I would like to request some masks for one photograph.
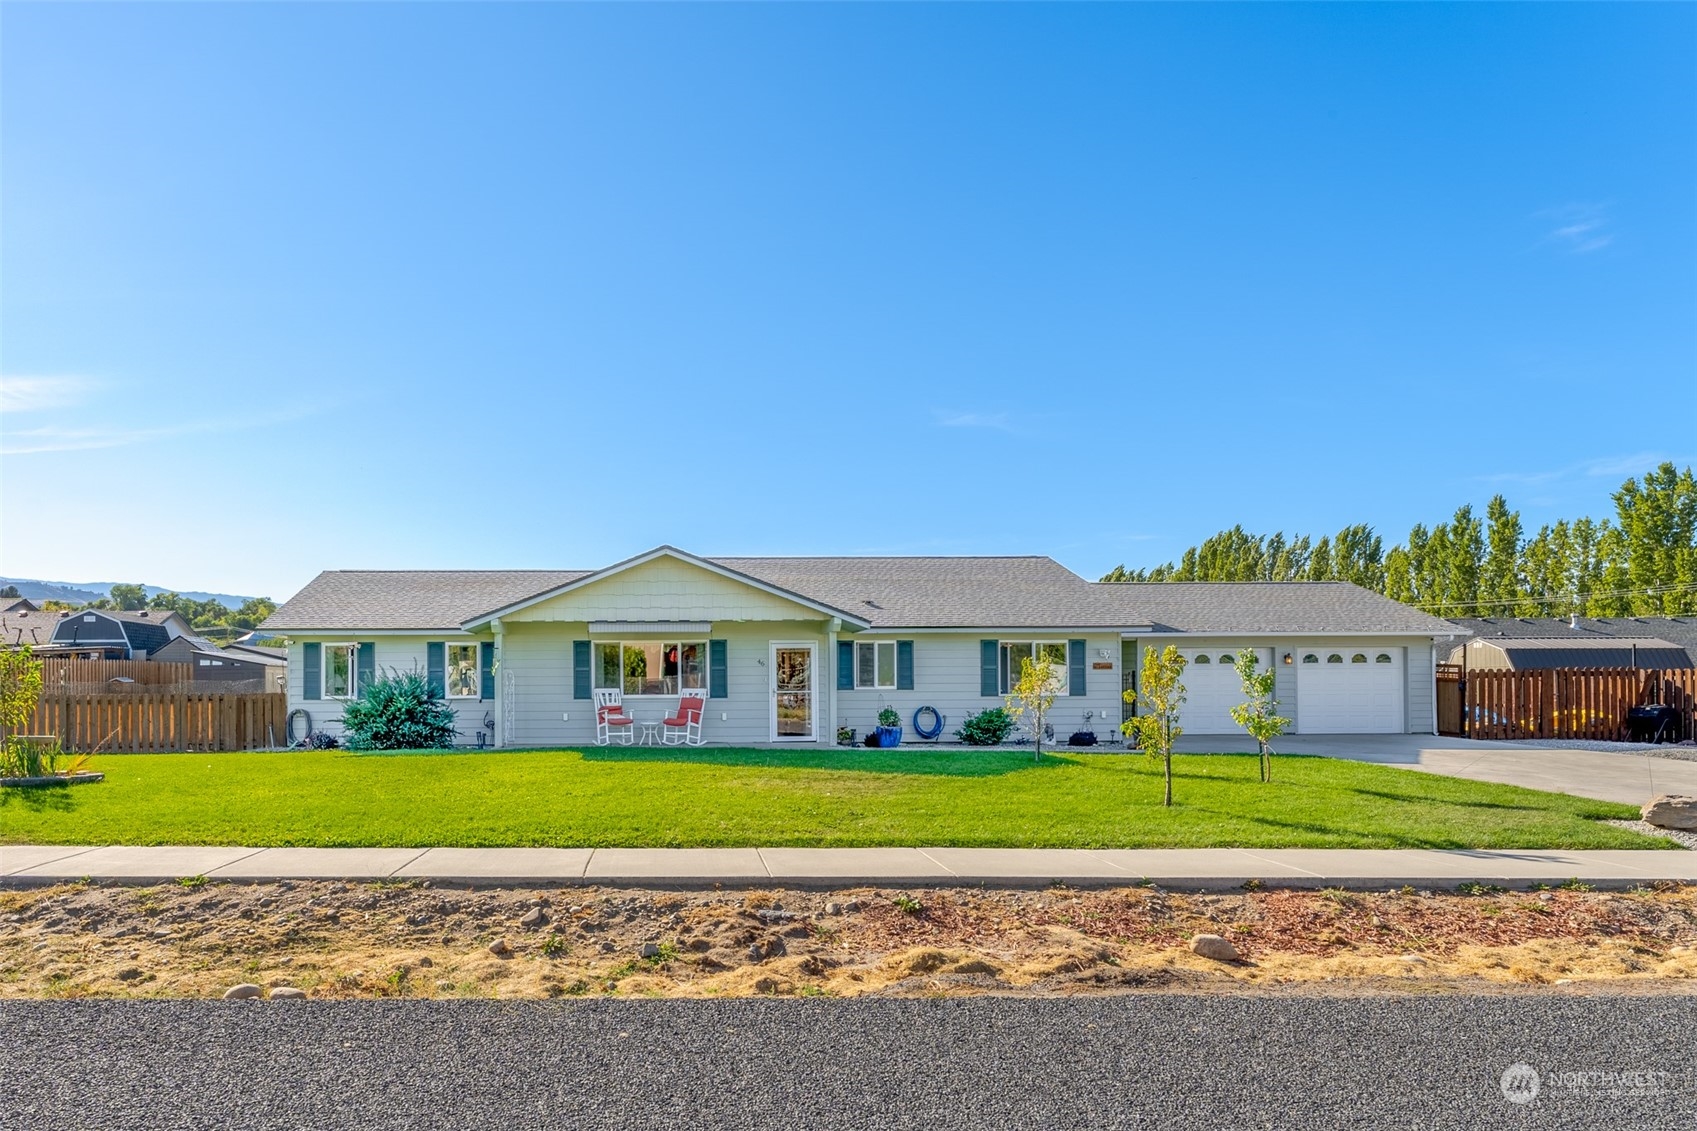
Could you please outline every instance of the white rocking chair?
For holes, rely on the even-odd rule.
[[[682,745],[700,746],[705,744],[702,735],[702,722],[705,706],[705,692],[701,691],[684,692],[680,700],[677,715],[662,721],[661,743],[667,745]]]
[[[633,744],[635,735],[635,720],[624,713],[622,705],[622,692],[615,690],[600,690],[595,692],[597,741],[599,745],[609,745],[615,740],[624,745]]]

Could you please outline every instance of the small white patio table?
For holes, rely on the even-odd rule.
[[[653,720],[637,720],[636,724],[640,729],[639,743],[645,745],[658,744],[663,724],[663,719],[655,719]]]

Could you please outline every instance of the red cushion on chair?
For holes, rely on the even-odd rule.
[[[687,725],[689,720],[686,715],[677,717],[667,718],[663,720],[663,725],[670,727],[682,727]]]
[[[634,724],[634,719],[623,715],[621,706],[613,705],[602,707],[598,709],[601,721],[607,725],[620,726]]]

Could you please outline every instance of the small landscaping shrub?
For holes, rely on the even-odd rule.
[[[955,733],[965,744],[982,746],[997,745],[1005,741],[1015,726],[1015,721],[1003,707],[996,707],[968,716]]]
[[[438,749],[452,747],[457,732],[453,710],[444,700],[442,692],[431,685],[423,673],[413,671],[382,676],[363,688],[358,699],[348,704],[343,713],[344,738],[348,748],[354,750]]]

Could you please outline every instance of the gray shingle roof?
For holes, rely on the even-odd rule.
[[[1468,665],[1478,667],[1492,667],[1504,664],[1515,670],[1542,670],[1556,668],[1689,668],[1693,666],[1692,657],[1685,648],[1661,639],[1593,636],[1579,637],[1571,638],[1549,637],[1491,638],[1471,640],[1466,648]]]
[[[1369,633],[1446,635],[1458,632],[1451,623],[1345,582],[1166,582],[1162,583],[1107,583],[1096,586],[1123,610],[1126,623],[1151,623],[1158,628],[1193,633],[1229,633],[1249,631],[1272,633]]]
[[[1477,637],[1490,639],[1505,638],[1531,639],[1548,638],[1578,639],[1649,638],[1672,642],[1697,656],[1697,617],[1646,617],[1577,618],[1577,628],[1571,627],[1568,618],[1454,618],[1451,623],[1470,630]]]
[[[1160,629],[1196,633],[1295,633],[1364,632],[1445,635],[1458,631],[1448,623],[1356,587],[1338,582],[1105,584],[1089,582],[1047,556],[1012,557],[720,557],[710,562],[867,620],[875,629],[930,628],[1123,628],[1150,623]],[[596,571],[326,571],[264,622],[266,631],[452,630],[472,619],[528,599]]]
[[[471,618],[578,579],[590,571],[325,571],[271,614],[262,627],[269,632],[324,630],[452,630]]]
[[[717,564],[864,618],[875,628],[963,627],[1117,627],[1118,611],[1100,600],[1093,585],[1048,557],[764,557],[709,559]]]

